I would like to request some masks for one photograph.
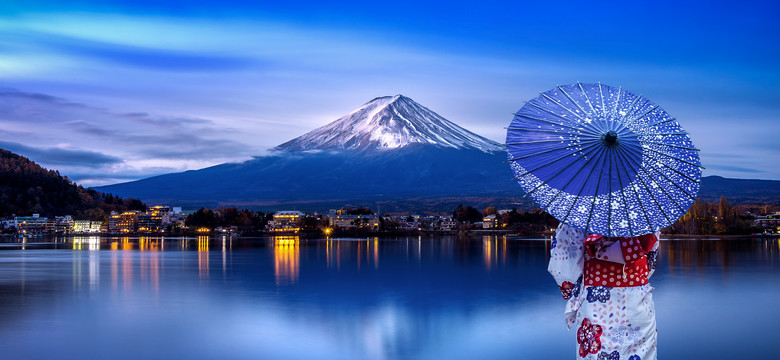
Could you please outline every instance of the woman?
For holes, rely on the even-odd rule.
[[[568,328],[577,327],[578,358],[601,360],[653,360],[657,358],[656,349],[657,336],[652,293],[653,288],[648,284],[648,278],[654,273],[658,246],[657,233],[631,238],[611,238],[594,234],[590,235],[561,223],[551,246],[551,257],[548,269],[558,284],[564,298],[568,300],[564,315]]]

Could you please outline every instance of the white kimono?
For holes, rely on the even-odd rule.
[[[611,360],[657,360],[656,346],[657,335],[652,292],[653,288],[649,284],[629,287],[583,286],[583,266],[588,255],[585,251],[583,243],[588,234],[561,223],[551,246],[551,256],[548,269],[555,279],[567,301],[564,316],[568,328],[577,327],[578,359]],[[616,246],[605,246],[603,253],[616,260],[616,266],[620,266],[623,257],[618,242]],[[657,240],[647,255],[649,275],[654,272],[658,244]],[[601,259],[601,251],[597,257]]]

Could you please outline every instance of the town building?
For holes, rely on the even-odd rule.
[[[404,218],[399,219],[399,230],[410,231],[420,230],[421,227],[420,222],[420,215],[411,215]]]
[[[40,217],[38,213],[28,217],[14,217],[14,226],[19,234],[38,234],[47,233],[53,231],[55,227],[55,222],[45,217]]]
[[[764,233],[780,233],[780,211],[770,215],[760,216],[755,216],[754,224],[762,228]]]
[[[331,214],[329,218],[329,226],[334,228],[349,229],[360,228],[375,231],[379,229],[379,216],[374,214],[368,215]]]
[[[496,215],[495,214],[491,214],[491,215],[486,216],[483,218],[482,227],[484,229],[492,229],[496,227],[497,227]]]
[[[14,218],[12,218],[8,219],[0,220],[0,229],[6,229],[15,228],[15,222]]]
[[[300,229],[301,222],[304,216],[303,212],[297,211],[278,211],[273,216],[273,220],[269,222],[269,230],[276,232],[298,232]]]
[[[70,214],[65,216],[56,216],[54,220],[54,232],[58,234],[67,234],[72,232],[74,221]]]
[[[102,223],[101,221],[79,220],[73,220],[72,232],[75,233],[81,234],[88,233],[97,233],[101,232]]]
[[[435,224],[434,229],[436,230],[445,231],[449,231],[456,230],[458,225],[457,221],[451,217],[441,217],[435,222],[433,223]]]
[[[116,233],[128,233],[135,232],[137,228],[138,224],[139,215],[139,211],[127,211],[120,214],[113,212],[112,213],[109,219],[109,232]]]

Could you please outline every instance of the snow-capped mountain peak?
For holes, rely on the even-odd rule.
[[[275,149],[287,151],[318,150],[366,150],[375,149],[380,150],[400,148],[412,144],[429,144],[445,147],[461,149],[474,149],[490,153],[504,150],[498,143],[475,134],[451,122],[409,98],[400,94],[393,96],[387,96],[375,98],[348,114],[333,122],[280,145]]]

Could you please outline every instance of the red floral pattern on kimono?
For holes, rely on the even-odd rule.
[[[567,281],[564,281],[559,287],[561,291],[562,295],[564,299],[568,299],[571,297],[572,293],[572,289],[573,289],[575,285],[571,282]]]
[[[588,318],[584,318],[577,334],[577,340],[580,345],[579,348],[579,354],[582,358],[590,354],[597,354],[601,348],[601,336],[603,331],[601,326],[596,324],[592,324]]]
[[[568,296],[564,313],[565,322],[569,329],[577,328],[577,358],[587,360],[628,359],[657,360],[656,341],[657,337],[654,308],[652,297],[652,288],[646,281],[655,271],[655,259],[659,243],[654,234],[633,238],[609,238],[598,235],[591,236],[579,230],[561,224],[556,231],[555,246],[551,248],[548,270],[554,277],[564,296]]]

